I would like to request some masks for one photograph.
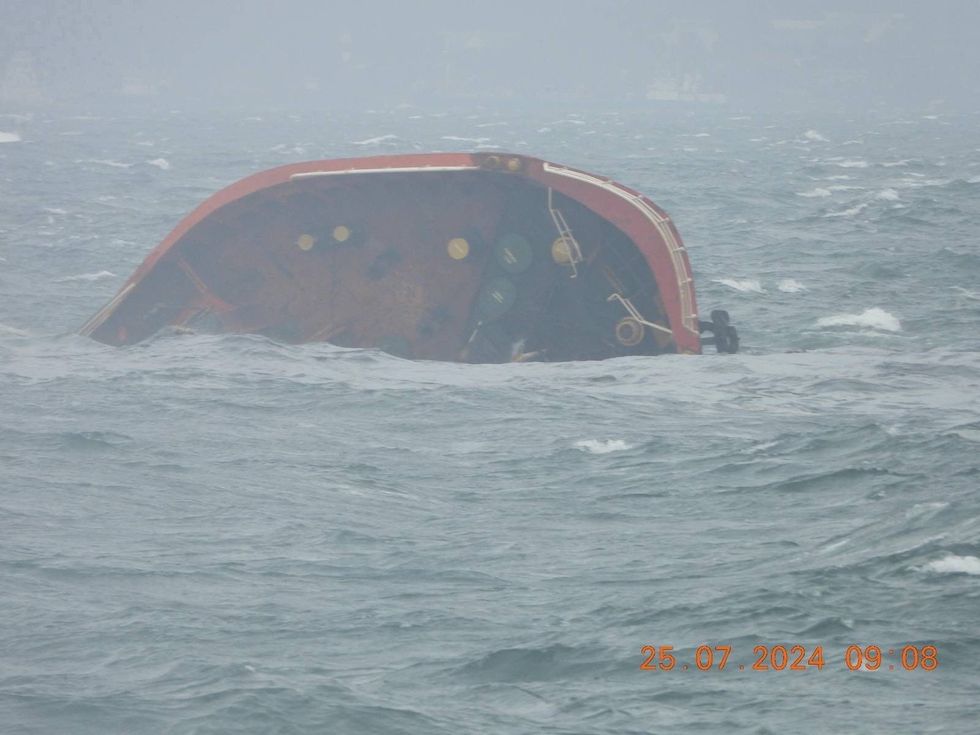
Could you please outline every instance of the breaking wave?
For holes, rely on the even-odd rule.
[[[850,217],[858,214],[868,207],[867,203],[862,203],[845,210],[834,212],[828,212],[823,216],[829,218],[840,217]]]
[[[713,279],[711,281],[724,285],[741,292],[765,293],[759,280],[753,279]]]
[[[972,556],[959,556],[951,554],[943,558],[927,563],[922,569],[942,574],[957,574],[980,575],[980,558]]]
[[[168,170],[172,167],[169,161],[163,158],[158,158],[151,160],[147,161],[148,165],[154,166],[162,170]]]
[[[80,159],[75,161],[75,163],[90,163],[102,165],[115,168],[130,168],[134,165],[131,163],[125,163],[107,159]]]
[[[604,454],[631,449],[633,446],[620,439],[603,440],[589,439],[576,441],[574,445],[578,450],[593,454]]]
[[[796,293],[808,290],[805,285],[798,281],[790,278],[781,280],[778,285],[778,290],[782,292],[791,293]]]
[[[86,282],[92,282],[105,279],[106,278],[115,278],[116,274],[106,270],[103,270],[98,272],[82,274],[55,279],[55,283],[77,282],[81,281]]]
[[[832,193],[829,189],[821,187],[817,187],[813,189],[805,192],[797,192],[796,195],[802,197],[809,198],[828,197],[832,195]]]
[[[19,134],[15,132],[8,132],[0,131],[0,143],[12,143],[19,142],[22,140]]]
[[[841,314],[817,319],[817,326],[822,327],[851,326],[864,327],[886,331],[895,332],[901,331],[900,321],[894,316],[881,308],[873,307],[859,314]]]
[[[359,141],[353,141],[351,145],[366,146],[375,145],[400,139],[397,135],[391,134],[384,135]]]

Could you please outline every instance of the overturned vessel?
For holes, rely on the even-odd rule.
[[[618,356],[701,352],[703,344],[714,344],[719,352],[736,352],[739,338],[725,311],[715,310],[709,322],[699,319],[689,259],[676,228],[665,213],[640,193],[602,176],[523,155],[492,153],[437,153],[315,161],[282,166],[246,178],[214,194],[186,217],[148,256],[112,300],[82,327],[81,333],[112,345],[133,344],[169,326],[197,331],[257,333],[288,342],[324,341],[347,347],[378,348],[403,357],[466,362],[603,359]]]

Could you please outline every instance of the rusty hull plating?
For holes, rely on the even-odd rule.
[[[84,325],[81,332],[110,345],[127,345],[146,339],[167,326],[201,331],[258,333],[289,342],[325,341],[342,346],[380,349],[409,358],[473,362],[600,359],[617,356],[700,352],[703,323],[699,321],[689,261],[679,234],[666,214],[641,194],[604,177],[522,155],[442,153],[318,161],[283,166],[250,176],[213,195],[185,218],[150,254],[113,299]]]

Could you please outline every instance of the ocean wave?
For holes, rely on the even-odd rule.
[[[81,274],[59,278],[53,281],[57,283],[76,282],[82,281],[91,282],[101,280],[107,278],[115,278],[116,274],[106,270],[103,270],[98,272]]]
[[[0,131],[0,143],[10,143],[21,142],[21,137],[18,133],[14,132],[8,132]]]
[[[476,137],[478,138],[455,136],[450,135],[448,136],[442,136],[441,139],[444,140],[457,142],[476,143],[486,143],[490,141],[490,138],[482,137]]]
[[[980,558],[972,556],[961,556],[950,554],[943,558],[927,563],[923,568],[923,570],[941,574],[957,574],[980,575]]]
[[[876,199],[888,201],[896,201],[900,198],[898,193],[895,189],[887,188],[876,194]]]
[[[147,161],[147,164],[154,166],[162,170],[169,170],[171,167],[171,165],[167,159],[161,158],[151,160]]]
[[[865,159],[853,159],[849,160],[834,161],[833,164],[839,167],[846,168],[867,168],[870,164]]]
[[[868,203],[862,203],[850,208],[840,211],[826,213],[824,217],[828,218],[843,217],[850,217],[858,214],[868,207]]]
[[[797,192],[796,195],[802,197],[809,198],[828,197],[832,195],[832,193],[829,189],[821,187],[816,187],[816,188],[803,192]]]
[[[28,331],[7,325],[3,324],[0,324],[0,334],[24,337],[25,336],[29,336],[30,333]]]
[[[809,129],[804,134],[804,138],[809,141],[820,142],[830,142],[827,138],[817,131],[812,129]]]
[[[754,279],[712,279],[712,282],[718,283],[724,285],[741,292],[746,292],[763,293],[765,292],[758,280]]]
[[[604,454],[613,452],[629,450],[633,446],[620,439],[601,440],[591,439],[583,439],[575,442],[574,447],[582,451],[593,454]]]
[[[392,134],[387,134],[385,135],[379,136],[358,141],[351,142],[352,145],[365,146],[375,145],[391,141],[398,140],[399,136]]]
[[[120,162],[108,159],[79,159],[74,161],[77,163],[91,163],[116,168],[131,168],[134,164]]]
[[[878,307],[873,307],[859,314],[841,314],[818,319],[816,323],[818,327],[852,326],[864,327],[886,331],[895,332],[901,331],[900,321],[890,313]]]
[[[777,287],[779,291],[787,293],[796,293],[808,290],[805,285],[794,279],[790,278],[788,279],[784,279],[780,281]]]

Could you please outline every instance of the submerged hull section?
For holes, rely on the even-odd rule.
[[[115,346],[138,342],[168,326],[203,331],[258,333],[289,342],[327,341],[341,346],[376,348],[410,358],[476,362],[599,359],[623,355],[701,352],[700,327],[688,257],[676,230],[666,214],[639,193],[602,177],[529,157],[500,154],[430,154],[310,162],[281,167],[251,176],[215,194],[194,211],[152,252],[115,297],[82,328],[82,333]]]

